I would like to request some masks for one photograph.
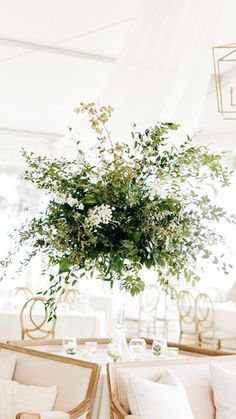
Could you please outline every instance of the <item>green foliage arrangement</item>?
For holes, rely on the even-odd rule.
[[[108,122],[113,109],[93,103],[81,104],[74,112],[87,114],[91,127],[96,133],[98,144],[96,166],[91,162],[77,140],[78,154],[73,160],[62,158],[51,159],[22,151],[28,167],[22,177],[47,194],[49,199],[46,211],[28,221],[19,228],[16,240],[17,246],[27,246],[27,255],[22,264],[23,268],[38,251],[46,256],[46,270],[52,267],[59,269],[56,274],[50,274],[50,286],[44,293],[48,299],[48,304],[53,312],[55,305],[56,297],[68,284],[74,286],[81,276],[96,272],[102,279],[112,284],[116,277],[122,287],[133,295],[141,292],[145,286],[139,275],[141,267],[154,268],[157,275],[157,281],[167,289],[170,285],[169,278],[174,278],[192,283],[198,280],[199,265],[204,257],[215,263],[227,273],[227,266],[223,259],[218,260],[214,253],[214,246],[224,239],[215,230],[215,223],[223,219],[234,223],[234,216],[228,216],[222,208],[214,204],[204,189],[205,184],[209,190],[209,182],[227,187],[230,183],[231,172],[222,164],[222,155],[210,153],[207,147],[193,145],[191,138],[187,138],[179,145],[169,138],[179,126],[172,123],[159,123],[140,133],[134,124],[128,143],[113,143],[108,126]],[[10,265],[18,247],[2,262],[3,269]]]

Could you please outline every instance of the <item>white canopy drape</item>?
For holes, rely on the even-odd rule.
[[[147,0],[140,3],[140,9],[138,17],[135,21],[125,49],[101,98],[102,102],[111,104],[115,107],[114,122],[114,129],[119,136],[125,134],[130,126],[130,122],[135,121],[141,126],[151,124],[158,119],[182,123],[185,132],[192,134],[197,126],[204,104],[213,68],[212,64],[211,47],[218,43],[229,42],[233,37],[235,25],[233,20],[236,12],[236,2],[231,0]]]

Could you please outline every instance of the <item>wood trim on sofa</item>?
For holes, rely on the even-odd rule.
[[[67,364],[71,364],[83,367],[84,368],[88,368],[92,370],[91,374],[88,388],[86,393],[86,397],[84,401],[67,413],[69,414],[70,419],[75,419],[82,415],[87,413],[87,419],[91,419],[92,410],[96,393],[99,378],[101,369],[101,365],[94,363],[80,360],[63,356],[40,351],[22,346],[5,343],[0,342],[0,350],[3,349],[9,350],[15,352],[46,359]],[[50,341],[44,341],[48,343]]]

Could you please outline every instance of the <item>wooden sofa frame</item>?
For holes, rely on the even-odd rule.
[[[116,368],[116,364],[107,364],[107,378],[109,395],[110,407],[110,419],[124,419],[129,413],[124,410],[117,397],[113,395],[112,384],[111,374],[113,369]],[[168,347],[178,347],[179,350],[187,353],[191,353],[197,355],[198,354],[203,357],[214,356],[218,356],[235,355],[235,352],[229,352],[217,350],[213,350],[205,348],[202,348],[196,345],[192,346],[188,346],[186,345],[168,342]],[[130,367],[130,363],[122,362],[122,366],[126,367]],[[147,344],[152,345],[152,339],[145,339]],[[191,360],[186,360],[182,362],[184,363],[192,362]],[[195,359],[197,363],[197,356]]]
[[[63,356],[44,352],[28,348],[22,346],[5,343],[0,342],[0,350],[5,349],[17,353],[21,353],[35,357],[38,357],[46,359],[55,361],[60,363],[77,365],[84,368],[88,368],[92,370],[88,387],[85,400],[78,405],[70,411],[65,413],[69,414],[69,419],[74,419],[78,418],[84,414],[87,414],[87,419],[90,419],[92,414],[92,410],[96,393],[101,368],[99,364],[84,361]],[[22,414],[18,414],[16,418],[17,419],[23,418]],[[29,414],[26,418],[30,418]],[[34,415],[32,418],[38,417]],[[50,341],[44,341],[48,343]]]

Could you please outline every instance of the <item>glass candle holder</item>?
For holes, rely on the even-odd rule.
[[[77,345],[76,338],[69,338],[65,337],[64,339],[63,337],[63,348],[65,353],[69,355],[75,355],[77,351]]]
[[[97,352],[97,342],[90,341],[86,341],[88,342],[85,342],[85,347],[90,355],[91,355],[91,359],[93,359]]]
[[[152,350],[153,355],[157,357],[164,357],[166,353],[167,343],[166,338],[160,337],[158,337],[153,339]]]
[[[110,357],[113,362],[120,362],[122,358],[122,349],[120,345],[113,341],[108,344],[108,353],[109,359]]]
[[[146,342],[143,338],[133,338],[130,340],[129,347],[130,351],[132,355],[133,359],[138,360],[144,359],[145,358]]]

